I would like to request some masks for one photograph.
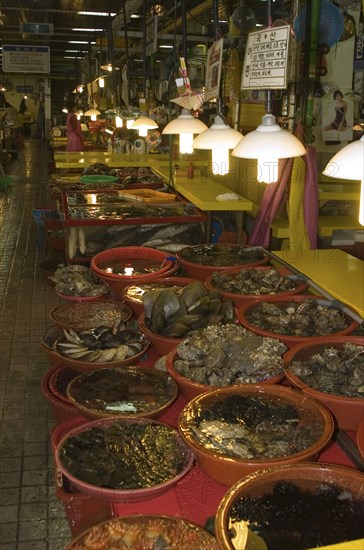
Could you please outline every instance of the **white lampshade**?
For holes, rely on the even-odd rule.
[[[360,140],[350,143],[337,152],[332,158],[324,169],[323,174],[333,178],[355,180],[361,180],[359,211],[359,223],[364,226],[364,136],[362,136]]]
[[[212,166],[213,174],[226,175],[229,170],[229,149],[233,149],[243,138],[242,134],[227,125],[220,116],[216,116],[214,122],[209,128],[198,135],[193,142],[193,147],[197,149],[212,149]]]
[[[199,134],[208,128],[202,121],[192,115],[190,109],[183,109],[180,115],[167,124],[161,134],[176,134],[180,136],[179,140],[179,152],[182,154],[193,154],[193,134]]]
[[[270,114],[265,114],[262,118],[262,124],[257,127],[257,129],[245,135],[244,139],[233,149],[232,155],[237,157],[251,159],[258,159],[258,169],[257,180],[268,184],[278,180],[278,159],[298,157],[307,154],[304,145],[294,136],[288,131],[283,129],[277,124],[274,115]]]
[[[89,117],[97,116],[101,114],[99,110],[93,108],[89,108],[84,114],[86,116],[91,116]]]
[[[158,124],[152,119],[148,117],[142,116],[135,120],[131,126],[132,129],[135,129],[139,130],[139,135],[143,137],[147,136],[148,130],[158,128]]]

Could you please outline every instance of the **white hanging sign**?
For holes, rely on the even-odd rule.
[[[3,59],[2,57],[3,72],[24,73],[35,73],[37,74],[50,73],[50,48],[47,46],[34,46],[12,45],[3,45],[2,47]]]
[[[287,71],[288,51],[290,32],[290,25],[279,27],[273,27],[255,32],[249,34],[246,47],[242,74],[241,87],[242,90],[251,89],[255,90],[268,89],[285,89],[287,86]]]
[[[208,51],[207,57],[206,74],[205,82],[204,101],[210,101],[219,97],[220,87],[221,74],[223,51],[223,37],[212,44]]]

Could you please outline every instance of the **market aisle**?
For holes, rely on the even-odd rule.
[[[37,227],[32,218],[32,208],[49,204],[46,187],[47,181],[47,165],[50,154],[48,143],[30,138],[19,152],[19,160],[13,160],[4,167],[5,173],[14,175],[14,185],[7,198],[0,192],[0,319],[1,323],[0,350],[0,394],[1,414],[0,465],[0,550],[63,550],[70,539],[70,534],[62,504],[56,498],[53,479],[53,461],[49,446],[50,431],[54,424],[49,408],[41,392],[40,382],[47,369],[47,359],[39,344],[45,328],[50,325],[48,314],[51,308],[58,304],[58,299],[53,289],[45,284],[42,274],[36,267],[43,257],[44,250],[37,248]]]

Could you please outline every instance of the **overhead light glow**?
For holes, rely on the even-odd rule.
[[[80,51],[80,50],[73,49],[69,49],[64,51],[67,53],[88,53],[84,50]]]
[[[129,17],[132,19],[139,19],[141,16],[137,14],[133,14]]]
[[[83,41],[72,40],[68,41],[68,43],[73,44],[89,44],[89,42],[87,41]],[[96,42],[95,41],[91,41],[90,44],[96,44]]]
[[[70,30],[74,31],[87,32],[102,32],[105,30],[101,28],[73,28]]]
[[[75,56],[64,56],[64,59],[84,59],[84,57],[77,56],[73,55]]]
[[[166,49],[171,49],[174,47],[171,45],[160,45],[159,48]]]
[[[86,11],[78,11],[77,13],[78,15],[97,16],[111,16],[113,17],[117,15],[117,13],[102,12]]]

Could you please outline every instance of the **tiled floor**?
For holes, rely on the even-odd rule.
[[[50,431],[54,424],[48,405],[41,392],[40,382],[47,369],[47,358],[39,345],[44,329],[51,324],[48,317],[49,310],[59,303],[54,289],[45,284],[42,274],[37,266],[44,256],[44,250],[37,243],[37,228],[32,216],[32,208],[50,203],[47,196],[47,165],[50,155],[50,150],[46,142],[30,138],[19,152],[18,159],[10,162],[4,167],[5,173],[14,175],[14,185],[7,197],[0,192],[0,393],[1,414],[0,465],[0,550],[63,550],[71,538],[62,503],[57,500],[53,484],[53,461],[49,443]]]

